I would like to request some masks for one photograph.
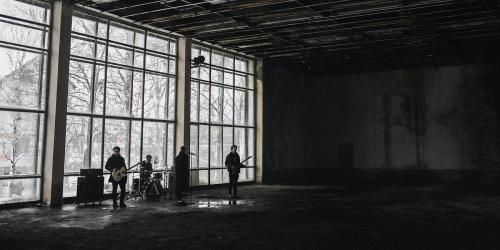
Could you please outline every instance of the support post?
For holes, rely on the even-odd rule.
[[[263,178],[263,104],[264,106],[263,97],[263,60],[259,59],[256,62],[256,112],[256,146],[255,177],[256,183],[262,183]]]
[[[71,40],[72,10],[73,8],[71,0],[55,0],[52,5],[51,18],[51,30],[49,42],[48,80],[47,115],[43,178],[42,204],[58,207],[62,206],[63,200],[64,165],[65,147],[66,121],[68,93],[69,68],[70,46]]]
[[[175,148],[176,156],[179,152],[181,146],[185,146],[188,151],[190,150],[190,104],[191,82],[191,39],[182,37],[181,36],[178,40],[177,82],[176,105],[177,105],[176,112],[176,131]]]

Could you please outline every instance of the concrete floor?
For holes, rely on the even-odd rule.
[[[62,209],[44,208],[26,208],[0,211],[0,249],[189,249],[195,248],[222,249],[236,248],[243,249],[475,249],[500,249],[500,196],[459,191],[442,186],[410,187],[382,187],[372,188],[263,186],[253,185],[240,188],[241,199],[231,205],[225,194],[225,188],[195,191],[186,199],[194,203],[186,207],[176,207],[172,201],[149,202],[145,201],[130,201],[126,209],[113,209],[109,200],[101,206],[84,206],[66,205]]]

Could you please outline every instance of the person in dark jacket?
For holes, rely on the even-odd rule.
[[[186,188],[188,184],[189,174],[189,157],[187,153],[186,152],[186,147],[182,146],[178,155],[175,159],[175,174],[176,178],[175,183],[175,193],[177,200],[177,204],[180,205],[184,205],[185,203],[182,199],[182,192]]]
[[[237,148],[236,144],[231,146],[231,151],[226,157],[225,161],[225,165],[228,171],[229,175],[230,182],[229,185],[229,197],[232,198],[237,198],[237,184],[239,176],[240,171],[240,167],[244,167],[243,166],[240,161],[240,157],[237,152]]]
[[[152,156],[150,155],[146,155],[146,160],[141,162],[140,167],[140,172],[141,183],[150,178],[152,173],[153,169],[151,161],[152,161]]]
[[[124,177],[118,182],[113,179],[111,174],[108,181],[112,183],[112,191],[113,203],[113,207],[118,207],[117,200],[117,187],[120,186],[120,207],[126,207],[124,200],[125,197],[127,177]],[[121,168],[126,166],[124,158],[120,154],[120,149],[117,145],[113,149],[113,153],[107,160],[105,165],[105,169],[111,172],[114,170],[118,170]]]

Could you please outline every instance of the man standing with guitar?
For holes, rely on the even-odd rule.
[[[112,187],[113,207],[118,207],[117,200],[117,190],[118,184],[120,187],[120,204],[119,206],[123,208],[127,206],[124,203],[126,183],[127,181],[126,173],[118,178],[117,177],[116,173],[123,169],[126,171],[126,167],[124,158],[120,154],[120,149],[117,145],[113,149],[113,153],[107,160],[105,165],[105,169],[113,173],[110,177],[108,181],[112,183]]]
[[[237,148],[236,144],[231,146],[231,151],[227,156],[225,161],[225,165],[227,168],[229,175],[230,182],[229,187],[229,197],[232,198],[237,198],[237,184],[241,167],[245,167],[244,166],[240,161],[240,157],[238,153],[237,152]],[[251,158],[251,156],[246,158],[243,162],[244,162],[250,158]]]

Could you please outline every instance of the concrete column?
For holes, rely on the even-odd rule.
[[[179,152],[181,146],[185,146],[189,152],[190,147],[190,98],[191,84],[190,80],[191,76],[191,39],[182,37],[178,39],[178,53],[177,74],[176,113],[176,137],[175,148],[176,156]]]
[[[264,106],[263,97],[263,60],[257,60],[256,63],[256,112],[256,153],[255,151],[256,156],[255,167],[256,165],[255,174],[255,179],[257,183],[262,183],[263,171],[263,110],[263,104]]]
[[[66,122],[69,69],[69,62],[71,35],[72,11],[73,7],[70,0],[55,0],[52,5],[51,16],[51,26],[52,31],[50,37],[48,67],[48,91],[47,114],[46,133],[43,178],[43,184],[42,203],[51,206],[61,206],[63,195],[64,165]]]

